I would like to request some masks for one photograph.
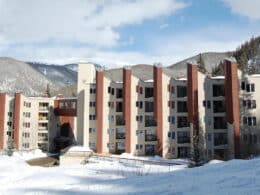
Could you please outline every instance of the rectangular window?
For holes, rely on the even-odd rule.
[[[177,97],[187,97],[187,87],[185,86],[177,86]]]
[[[145,98],[148,98],[153,97],[153,88],[147,87],[145,89]]]
[[[187,101],[178,101],[177,104],[177,112],[187,112]]]
[[[125,125],[125,121],[123,116],[121,115],[116,115],[116,125],[119,126],[124,126]]]
[[[213,112],[216,113],[221,113],[226,112],[226,108],[225,101],[213,101]]]
[[[190,132],[188,131],[180,131],[178,132],[177,133],[177,139],[178,143],[182,144],[185,143],[190,143]]]
[[[178,116],[177,119],[177,127],[180,128],[189,127],[188,117],[182,116]]]
[[[147,115],[145,117],[145,127],[149,127],[156,126],[157,125],[156,121],[153,116]]]
[[[225,96],[225,89],[224,85],[213,85],[213,97]]]
[[[153,112],[154,110],[154,106],[153,102],[147,101],[145,103],[145,112]]]
[[[227,126],[226,117],[214,117],[214,129],[227,129]]]
[[[121,88],[117,88],[116,91],[116,97],[118,98],[122,98],[123,96],[123,90]]]
[[[241,89],[244,90],[245,90],[245,82],[243,80],[241,83]]]
[[[123,103],[121,102],[116,102],[116,112],[122,112],[123,110]]]
[[[214,145],[217,146],[222,145],[226,145],[227,143],[227,133],[214,133]]]

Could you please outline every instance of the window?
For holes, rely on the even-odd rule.
[[[114,88],[111,88],[111,95],[114,95],[115,91]]]
[[[182,116],[178,116],[177,119],[177,127],[180,128],[189,127],[188,117]]]
[[[95,94],[96,93],[96,89],[94,88],[90,88],[90,94]]]
[[[214,117],[214,129],[227,129],[227,126],[226,117]]]
[[[91,128],[90,126],[89,131],[89,133],[95,133],[96,131],[96,129],[95,128]]]
[[[12,126],[12,122],[8,121],[7,124],[10,128]]]
[[[123,90],[121,88],[117,88],[116,91],[116,97],[118,98],[122,98],[123,96]]]
[[[243,120],[244,125],[252,126],[256,126],[256,117],[244,117]]]
[[[213,112],[216,113],[221,113],[226,112],[226,108],[225,101],[213,101]]]
[[[125,139],[125,129],[123,128],[116,128],[116,139]]]
[[[178,147],[178,158],[189,158],[190,156],[190,148],[188,147]]]
[[[247,83],[246,86],[246,92],[255,92],[255,84],[251,83],[252,84]]]
[[[255,109],[256,107],[256,100],[243,100],[243,107],[250,109]]]
[[[136,135],[139,136],[143,136],[144,134],[144,130],[136,130]]]
[[[146,130],[145,133],[145,141],[157,141],[157,137],[156,132],[155,130]]]
[[[113,108],[114,108],[114,102],[108,102],[108,107]]]
[[[143,116],[141,114],[140,116],[136,116],[136,121],[143,122]]]
[[[91,107],[95,107],[96,106],[96,102],[89,102],[89,106]]]
[[[122,112],[123,110],[123,106],[122,102],[116,102],[116,112]]]
[[[187,87],[185,86],[177,86],[177,97],[187,97]]]
[[[89,120],[96,120],[96,115],[89,115]]]
[[[143,149],[143,145],[139,144],[136,144],[136,150],[142,151]]]
[[[154,107],[153,102],[147,101],[145,103],[145,112],[153,112],[154,111]]]
[[[8,116],[11,117],[12,117],[12,112],[8,112]]]
[[[224,85],[213,85],[213,97],[225,96],[225,89]]]
[[[175,132],[168,132],[168,138],[175,139]]]
[[[121,115],[116,115],[116,125],[119,126],[124,126],[125,125],[125,121],[123,116]]]
[[[190,143],[190,132],[188,131],[181,131],[177,132],[177,142],[181,144],[186,143]]]
[[[245,82],[243,80],[241,83],[241,89],[244,90],[245,90]]]
[[[187,101],[178,101],[177,104],[177,112],[187,112]]]
[[[145,90],[145,98],[148,98],[153,97],[153,88],[146,87]]]
[[[136,107],[139,107],[141,110],[143,107],[143,102],[141,101],[137,101],[136,103]]]
[[[108,89],[108,93],[111,93],[111,87],[109,85]]]
[[[210,109],[211,107],[211,101],[207,101],[207,109]]]
[[[214,146],[225,145],[227,144],[227,133],[214,133]]]
[[[145,117],[145,127],[150,127],[158,125],[157,124],[153,116],[147,115]]]
[[[173,116],[169,116],[168,118],[168,122],[172,124],[175,124],[175,117]]]

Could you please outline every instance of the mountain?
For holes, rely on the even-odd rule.
[[[77,64],[61,65],[47,65],[42,63],[38,63],[28,62],[28,63],[32,68],[36,70],[42,74],[47,78],[53,82],[60,85],[64,86],[69,85],[73,85],[77,83]]]
[[[50,89],[53,90],[58,90],[62,85],[56,83],[49,79],[38,71],[33,68],[28,64],[24,62],[18,60],[12,59],[14,58],[1,57],[0,60],[0,91],[2,92],[13,93],[19,91],[23,92],[25,95],[32,96],[39,95],[43,95],[46,89],[48,83],[50,85]]]
[[[205,68],[207,72],[211,72],[213,68],[219,65],[221,61],[222,61],[226,58],[231,56],[231,53],[229,52],[218,53],[216,52],[206,52],[208,53],[203,53],[193,56],[182,61],[181,61],[169,66],[168,68],[170,68],[176,72],[180,73],[181,74],[186,74],[187,61],[188,62],[200,63],[199,62],[199,61],[203,61]]]

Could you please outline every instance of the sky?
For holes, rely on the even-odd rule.
[[[59,64],[86,62],[95,62],[110,67],[135,64],[151,64],[159,62],[165,65],[170,65],[184,59],[203,52],[221,52],[234,50],[245,41],[252,37],[260,35],[260,0],[0,0],[0,57],[12,57],[20,60]]]

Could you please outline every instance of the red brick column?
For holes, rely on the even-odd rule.
[[[123,73],[123,113],[125,121],[126,138],[125,141],[125,152],[127,153],[131,153],[131,70],[129,69],[124,68]]]
[[[188,100],[188,118],[189,122],[193,124],[193,135],[199,135],[199,121],[198,102],[198,69],[197,65],[188,64],[187,67],[187,77],[188,81],[187,92]]]
[[[157,140],[158,138],[157,145],[158,143],[157,149],[158,155],[162,156],[163,154],[163,132],[162,113],[162,67],[156,66],[155,65],[153,70],[154,78],[154,116],[156,120],[157,124]]]
[[[103,145],[103,119],[104,121],[103,114],[103,109],[104,87],[104,71],[96,71],[96,121],[97,133],[96,152],[98,153],[102,153]]]
[[[225,87],[226,107],[226,115],[227,121],[229,124],[233,124],[234,134],[234,146],[235,158],[239,158],[240,156],[240,119],[239,98],[239,88],[237,70],[237,63],[226,60],[225,63]]]
[[[0,93],[0,149],[1,151],[4,147],[4,128],[5,114],[5,110],[6,98],[6,94],[2,93]]]
[[[15,93],[14,106],[14,142],[17,149],[19,150],[19,129],[20,119],[20,115],[21,99],[21,93]]]

